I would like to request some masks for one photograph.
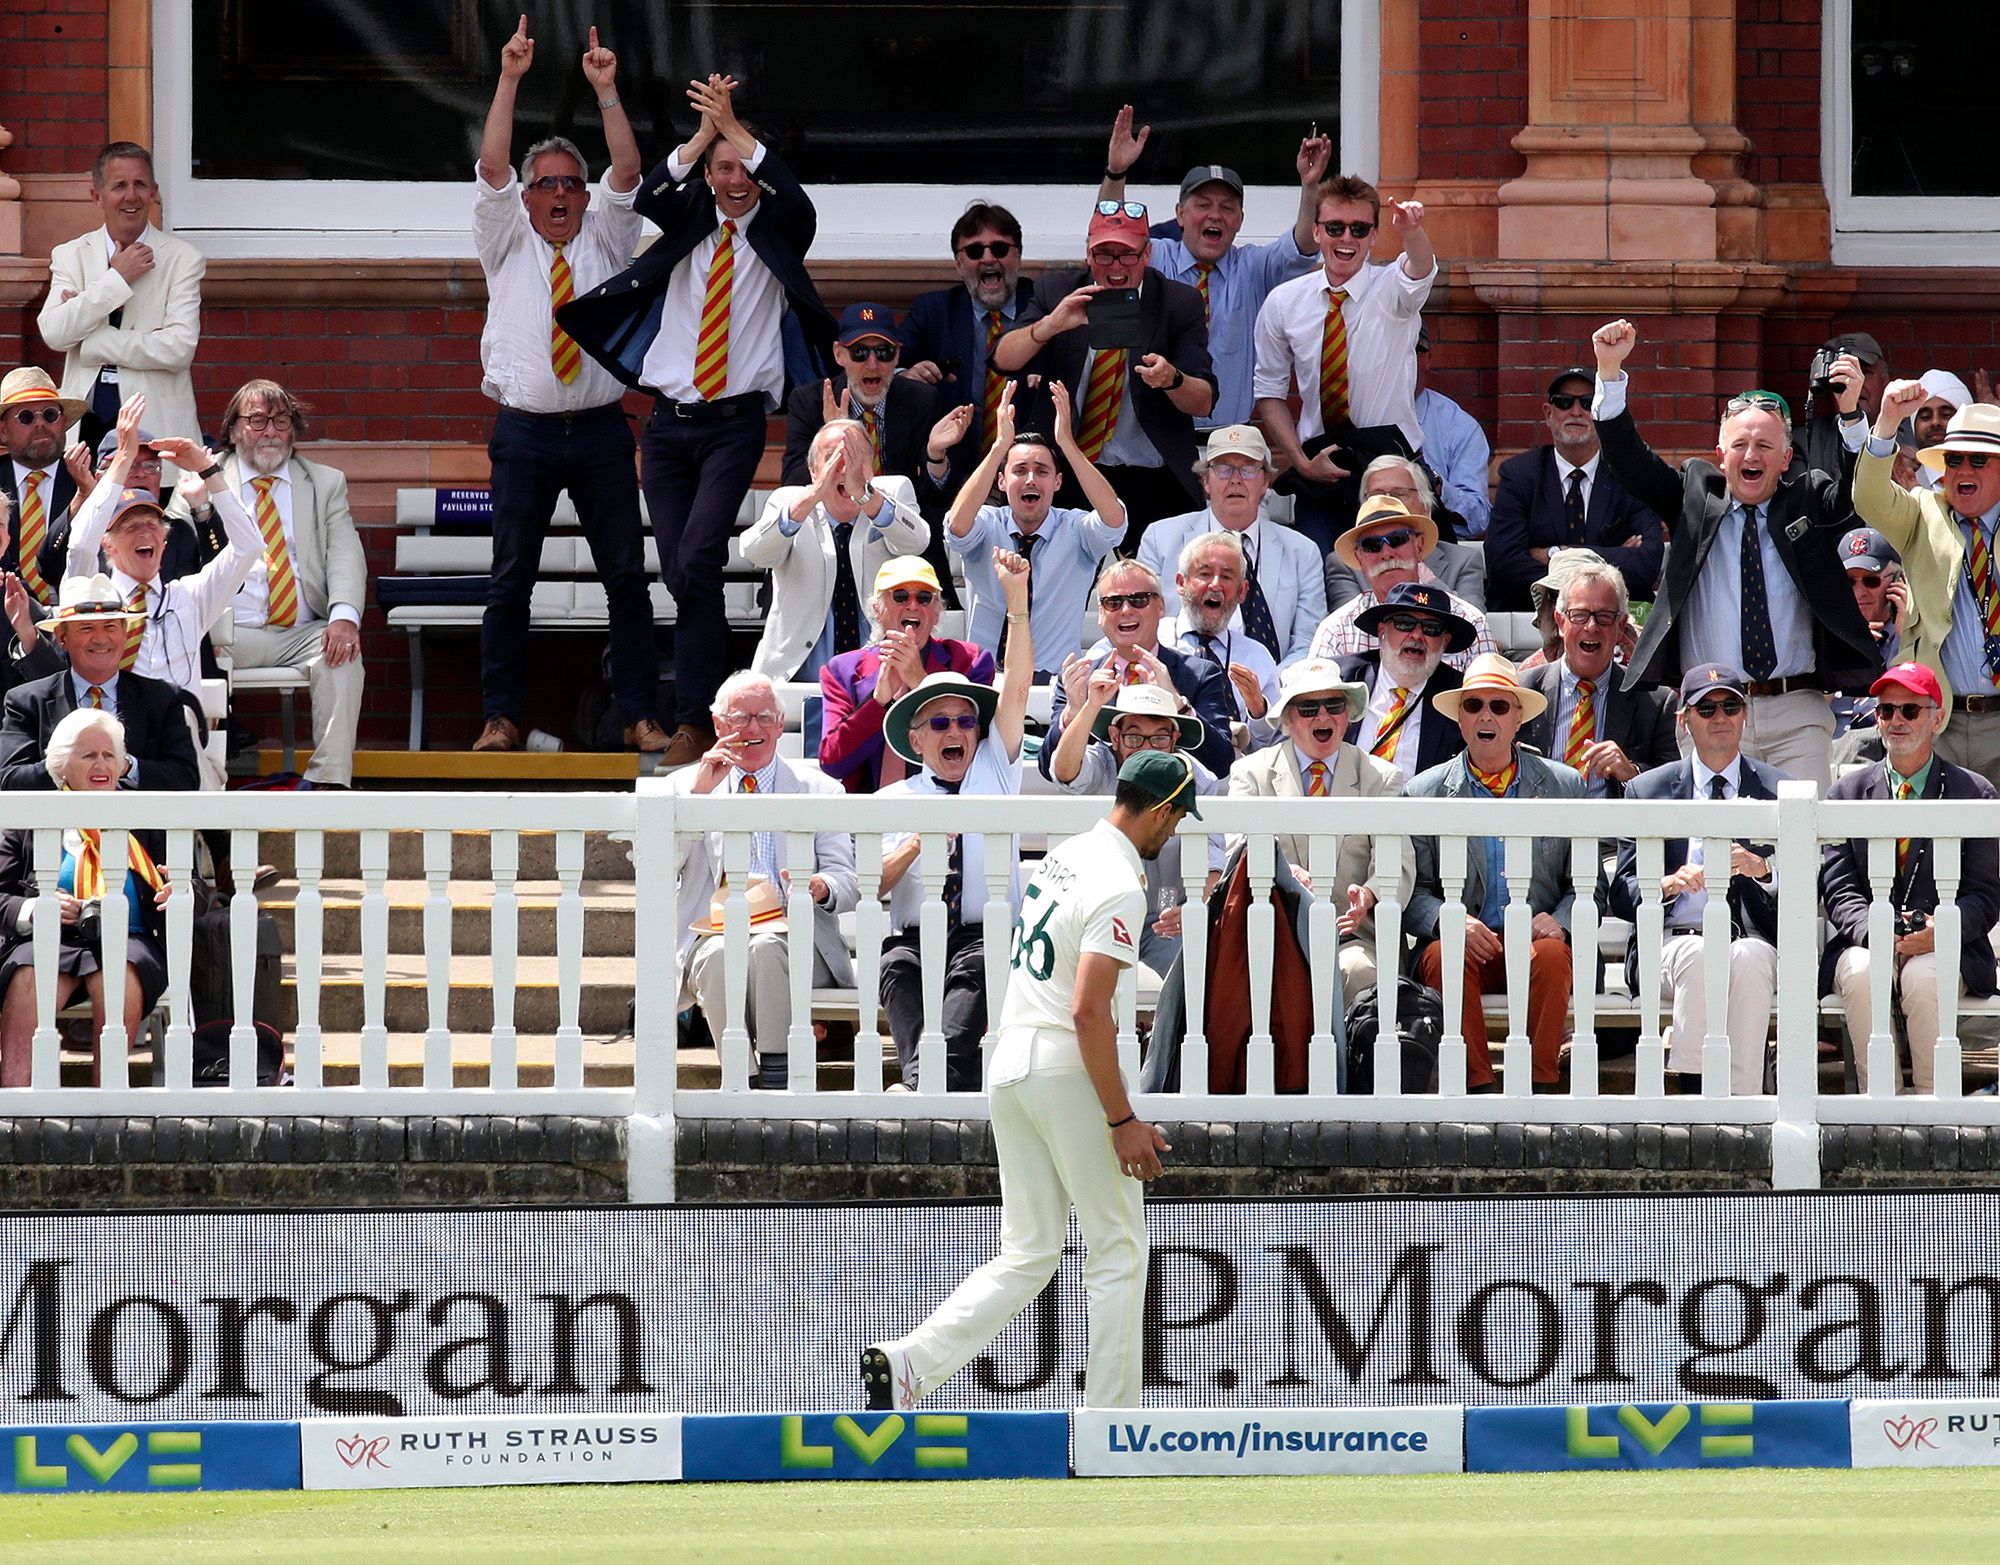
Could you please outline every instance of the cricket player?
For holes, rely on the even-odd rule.
[[[1087,1249],[1085,1268],[1089,1334],[1084,1402],[1092,1408],[1127,1408],[1141,1405],[1148,1246],[1140,1184],[1160,1174],[1160,1153],[1172,1150],[1159,1130],[1136,1116],[1117,1066],[1112,1000],[1122,969],[1135,963],[1147,913],[1141,862],[1154,859],[1186,814],[1198,819],[1196,767],[1185,753],[1143,750],[1123,763],[1108,819],[1053,849],[1028,885],[1013,934],[1010,974],[990,1069],[991,1122],[1002,1178],[1003,1226],[1000,1254],[966,1279],[910,1336],[864,1348],[861,1371],[870,1409],[910,1409],[983,1350],[1048,1284],[1060,1262],[1072,1202]]]

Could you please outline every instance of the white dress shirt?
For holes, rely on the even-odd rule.
[[[1365,265],[1346,283],[1342,314],[1347,333],[1350,419],[1357,428],[1397,425],[1414,450],[1422,450],[1424,434],[1415,406],[1415,347],[1422,307],[1439,272],[1435,262],[1426,277],[1410,279],[1400,261],[1387,266]],[[1302,441],[1324,433],[1319,391],[1320,358],[1331,285],[1323,268],[1274,287],[1256,318],[1254,392],[1258,398],[1285,398],[1295,379],[1302,402],[1296,425]]]
[[[1741,756],[1734,757],[1720,775],[1707,768],[1698,755],[1691,755],[1693,798],[1700,800],[1710,799],[1711,778],[1719,775],[1726,779],[1722,799],[1734,799],[1740,794]],[[1680,893],[1668,910],[1666,920],[1668,930],[1696,928],[1699,924],[1708,901],[1708,892],[1705,887]],[[1705,868],[1705,839],[1691,835],[1687,840],[1686,866]]]
[[[238,483],[235,494],[255,525],[256,494],[255,480],[267,476],[275,479],[269,494],[278,511],[299,592],[298,624],[309,622],[311,611],[305,600],[302,574],[293,516],[293,492],[289,464],[270,475],[259,475],[239,460],[234,471]],[[263,551],[261,528],[258,529],[258,556],[234,599],[234,619],[238,625],[253,628],[267,626],[269,610],[269,574]],[[338,602],[329,604],[328,623],[345,621],[359,626],[361,613],[356,605]],[[227,493],[227,485],[218,476],[215,493]]]
[[[1163,618],[1159,634],[1161,643],[1190,658],[1213,662],[1222,669],[1234,706],[1236,720],[1247,726],[1251,748],[1261,748],[1277,738],[1274,724],[1278,703],[1278,667],[1266,646],[1243,631],[1235,619],[1213,638],[1206,649],[1183,613]],[[1267,707],[1263,716],[1251,718],[1242,692],[1226,673],[1232,662],[1248,668],[1255,677]],[[1108,641],[1098,645],[1108,651]]]
[[[1602,457],[1601,447],[1586,463],[1579,466],[1572,463],[1557,450],[1554,454],[1559,488],[1566,502],[1570,477],[1573,472],[1581,472],[1583,476],[1581,495],[1584,509],[1587,514],[1596,476]]]
[[[748,243],[748,231],[760,214],[761,202],[736,219],[725,398],[758,391],[764,395],[767,413],[781,407],[785,381],[781,328],[785,299],[781,285]],[[659,330],[647,351],[640,374],[641,383],[678,402],[702,400],[693,383],[696,349],[709,269],[723,235],[723,217],[718,210],[717,226],[675,267],[669,281]],[[687,178],[693,167],[670,155],[667,173],[676,181]],[[753,175],[763,162],[765,148],[760,141],[743,166]]]
[[[1394,681],[1386,674],[1378,673],[1368,706],[1356,731],[1351,734],[1350,740],[1361,753],[1372,755],[1375,740],[1394,705]],[[1411,698],[1417,705],[1402,722],[1393,754],[1383,758],[1400,771],[1406,781],[1417,775],[1425,708],[1420,692],[1412,691]]]
[[[481,340],[482,392],[503,406],[533,413],[571,413],[619,402],[626,388],[586,352],[576,379],[565,386],[554,374],[551,347],[553,246],[535,231],[524,206],[519,180],[511,170],[504,186],[492,187],[476,171],[472,234],[489,290],[489,306]],[[579,233],[562,247],[578,298],[628,266],[643,226],[633,206],[639,187],[620,193],[601,180],[592,192]]]

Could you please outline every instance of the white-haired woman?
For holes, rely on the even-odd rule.
[[[34,878],[34,832],[16,827],[0,834],[0,939],[7,941],[0,967],[0,1087],[29,1084],[31,1040],[36,1023],[33,916],[41,891]],[[60,1009],[83,987],[91,1001],[93,1052],[105,1021],[99,942],[88,934],[96,925],[89,915],[107,892],[99,831],[70,829],[63,832],[62,857],[54,893],[60,904],[63,935],[59,950],[54,1002]],[[129,834],[125,886],[129,919],[124,1020],[129,1035],[135,1033],[166,987],[164,910],[168,889],[161,861],[165,854],[163,833],[142,831]],[[123,727],[111,712],[86,708],[70,713],[57,723],[50,737],[44,764],[59,790],[114,791],[127,766]]]

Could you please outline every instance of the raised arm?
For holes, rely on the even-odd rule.
[[[1050,391],[1054,405],[1054,438],[1057,448],[1069,464],[1090,507],[1107,525],[1122,528],[1126,520],[1124,505],[1110,483],[1089,459],[1075,438],[1070,393],[1061,381],[1050,381]]]
[[[1680,474],[1650,449],[1638,432],[1626,401],[1630,391],[1624,364],[1638,341],[1636,326],[1621,318],[1599,328],[1591,338],[1599,382],[1598,399],[1593,409],[1605,458],[1624,487],[1665,521],[1670,536],[1681,515],[1683,487]],[[1619,406],[1609,416],[1602,410],[1613,396]]]
[[[507,184],[511,169],[512,129],[520,80],[532,64],[535,43],[528,33],[528,18],[524,12],[520,17],[516,32],[508,38],[501,52],[499,77],[482,132],[479,155],[479,173],[486,184],[497,191]]]
[[[622,194],[635,188],[643,174],[640,151],[628,117],[622,105],[616,83],[617,60],[614,52],[599,45],[598,30],[594,26],[589,29],[589,47],[582,59],[582,69],[594,92],[601,115],[610,161],[607,182],[609,188]]]
[[[755,137],[738,121],[733,108],[733,91],[739,85],[735,78],[722,75],[711,75],[706,82],[691,82],[688,94],[689,102],[713,128],[713,135],[727,141],[748,165],[755,159],[759,144]]]
[[[995,548],[994,562],[1005,600],[1005,667],[999,686],[999,698],[994,720],[994,731],[1002,737],[1010,759],[1018,759],[1021,752],[1029,694],[1033,684],[1034,660],[1028,609],[1029,564],[1021,555]]]
[[[1318,188],[1329,170],[1332,146],[1330,138],[1318,134],[1315,122],[1314,133],[1302,139],[1295,162],[1300,182],[1300,199],[1293,232],[1294,243],[1301,256],[1316,254]]]
[[[996,418],[996,434],[993,443],[955,497],[946,515],[946,525],[953,536],[964,537],[971,531],[979,510],[993,490],[1013,440],[1015,429],[1014,397],[1018,383],[1009,380],[1003,387]]]
[[[1128,104],[1121,107],[1115,118],[1107,149],[1106,167],[1098,193],[1099,199],[1120,201],[1124,199],[1127,176],[1141,155],[1150,136],[1150,126],[1143,126],[1135,133],[1133,129],[1134,112],[1132,106]]]

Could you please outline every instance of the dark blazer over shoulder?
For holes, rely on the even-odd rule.
[[[668,284],[675,267],[720,226],[716,204],[699,165],[675,181],[665,160],[651,171],[636,197],[635,210],[658,227],[662,236],[624,271],[559,309],[556,318],[581,348],[627,385],[638,389],[645,356],[660,329]],[[789,306],[802,331],[816,374],[831,374],[830,349],[836,328],[806,268],[805,257],[816,235],[816,211],[803,188],[775,152],[766,146],[754,178],[762,193],[755,220],[746,231],[748,244],[783,288]]]
[[[118,677],[119,716],[124,729],[127,754],[139,763],[138,788],[147,791],[195,790],[200,785],[197,760],[178,687],[126,671]],[[57,723],[77,706],[70,672],[66,671],[18,687],[7,694],[0,710],[0,791],[55,789],[44,763],[49,740]]]
[[[1996,993],[1996,967],[1990,932],[2000,917],[2000,843],[1992,836],[1966,837],[1961,844],[1961,877],[1956,900],[1961,914],[1961,974],[1968,995],[1982,998]],[[1825,916],[1834,928],[1822,960],[1822,993],[1838,954],[1851,946],[1867,947],[1870,888],[1866,840],[1827,841],[1822,848],[1820,891]],[[1904,870],[1892,882],[1891,899],[1897,909],[1933,913],[1939,904],[1932,839],[1912,839]],[[1994,800],[1996,791],[1986,778],[1934,756],[1922,799]],[[1884,764],[1872,764],[1838,779],[1828,791],[1828,799],[1892,799]]]
[[[1463,733],[1455,720],[1437,711],[1434,701],[1441,692],[1458,688],[1462,682],[1462,674],[1448,664],[1440,662],[1421,693],[1423,707],[1415,772],[1420,774],[1450,759],[1464,749]],[[1343,678],[1366,684],[1372,698],[1380,672],[1379,651],[1337,659]],[[1359,732],[1359,723],[1350,721],[1349,739]]]
[[[1655,454],[1641,437],[1629,409],[1598,424],[1605,462],[1633,496],[1666,520],[1670,543],[1660,588],[1630,665],[1642,680],[1677,685],[1681,674],[1677,623],[1693,597],[1694,585],[1731,503],[1723,473],[1711,460],[1691,459],[1676,470]],[[1767,521],[1775,546],[1812,616],[1816,676],[1824,689],[1864,688],[1880,670],[1880,653],[1862,618],[1837,555],[1837,545],[1851,508],[1852,463],[1845,463],[1839,475],[1817,470],[1783,476],[1768,506]]]
[[[1533,608],[1529,587],[1547,571],[1528,551],[1580,545],[1594,550],[1624,576],[1630,597],[1644,601],[1654,596],[1666,550],[1666,525],[1660,516],[1632,496],[1602,460],[1590,486],[1581,538],[1567,536],[1564,490],[1553,447],[1543,446],[1511,457],[1501,465],[1485,545],[1487,608],[1526,612]]]
[[[1617,743],[1631,761],[1645,771],[1673,762],[1678,753],[1673,695],[1662,688],[1641,683],[1625,668],[1612,664],[1593,695],[1605,708],[1603,739]],[[1566,737],[1554,734],[1562,671],[1561,662],[1540,665],[1521,674],[1522,683],[1543,695],[1549,703],[1545,711],[1522,726],[1519,740],[1546,755],[1560,759]],[[1625,786],[1607,778],[1606,796],[1623,797]]]
[[[1217,383],[1207,344],[1207,327],[1200,295],[1193,287],[1170,279],[1150,267],[1145,270],[1140,300],[1140,346],[1128,356],[1128,377],[1134,413],[1165,467],[1180,483],[1194,504],[1204,503],[1200,485],[1191,468],[1198,454],[1192,417],[1174,406],[1166,392],[1147,385],[1136,371],[1145,354],[1159,354],[1189,378],[1206,380],[1213,389]],[[1020,374],[1042,376],[1042,386],[1026,400],[1022,426],[1053,436],[1053,412],[1046,383],[1061,380],[1073,397],[1080,396],[1090,356],[1088,327],[1078,327],[1049,338]],[[1087,270],[1044,274],[1027,308],[1014,321],[1017,329],[1053,312],[1070,293],[1091,281]]]
[[[974,335],[977,310],[962,284],[919,294],[896,329],[902,348],[901,363],[906,366],[928,361],[936,364],[940,371],[938,412],[940,416],[958,406],[981,402],[984,387],[975,383],[974,369],[979,351]],[[1022,277],[1016,284],[1016,323],[1022,322],[1036,286],[1031,278]]]

